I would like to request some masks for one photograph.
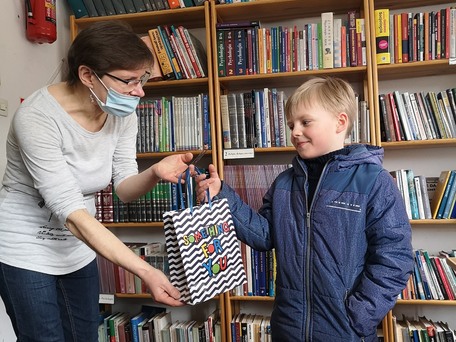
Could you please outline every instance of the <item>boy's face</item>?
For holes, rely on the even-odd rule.
[[[321,156],[344,147],[345,133],[348,123],[348,117],[346,113],[340,113],[336,116],[335,114],[326,111],[318,105],[314,105],[307,107],[301,104],[297,107],[293,116],[287,122],[288,126],[291,130],[291,141],[302,159],[309,159]]]

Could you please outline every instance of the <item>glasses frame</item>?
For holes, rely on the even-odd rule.
[[[144,75],[142,75],[139,79],[133,80],[125,80],[116,76],[106,72],[105,74],[113,79],[114,79],[123,83],[128,86],[132,86],[136,87],[139,84],[141,84],[141,88],[142,87],[146,84],[150,77],[150,72],[146,71]]]

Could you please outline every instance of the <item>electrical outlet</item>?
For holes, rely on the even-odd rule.
[[[8,115],[8,104],[7,100],[3,99],[0,99],[0,116],[4,116],[7,117]]]

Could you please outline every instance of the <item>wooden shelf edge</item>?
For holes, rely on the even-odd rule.
[[[229,296],[229,300],[234,301],[274,301],[275,297],[263,296]]]
[[[448,306],[456,306],[456,300],[397,300],[396,305],[429,305]]]
[[[406,141],[386,142],[381,142],[381,146],[386,150],[405,149],[428,148],[446,147],[445,146],[451,147],[456,146],[456,138],[451,138],[449,139],[443,139],[421,140]]]

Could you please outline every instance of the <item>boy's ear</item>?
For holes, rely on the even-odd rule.
[[[338,114],[337,121],[338,119],[337,128],[337,133],[340,133],[347,130],[349,124],[349,120],[348,115],[344,112],[342,112]]]

